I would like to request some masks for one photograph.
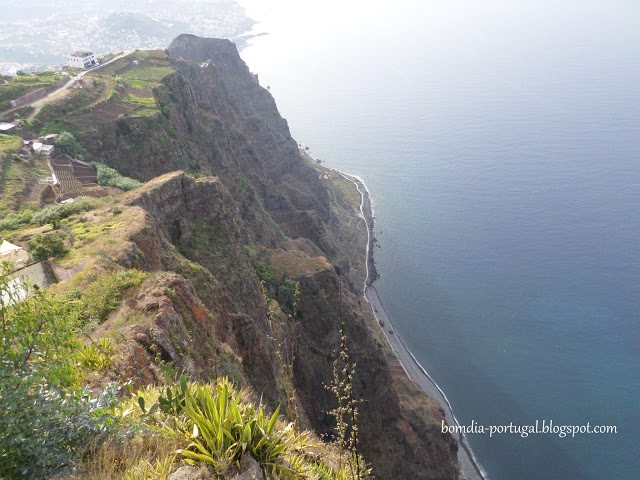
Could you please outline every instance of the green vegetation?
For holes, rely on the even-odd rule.
[[[132,88],[139,89],[145,89],[150,87],[152,82],[140,80],[131,80],[130,79],[129,84]]]
[[[108,186],[113,186],[121,189],[127,191],[137,188],[143,185],[143,183],[137,180],[122,175],[116,170],[101,163],[95,162],[91,162],[91,165],[97,169],[97,180],[99,185]]]
[[[140,97],[128,94],[121,100],[127,103],[130,103],[150,108],[156,107],[156,100],[152,97]]]
[[[117,53],[113,52],[109,52],[97,58],[98,63],[102,63],[101,64],[109,60],[117,55]]]
[[[277,291],[276,297],[279,303],[287,308],[291,310],[295,310],[298,299],[299,293],[299,282],[289,278],[284,277],[282,283],[278,286]]]
[[[35,76],[26,75],[22,75],[14,77],[8,82],[0,85],[0,111],[9,108],[9,101],[16,99],[24,95],[40,88],[44,88],[48,91],[52,90],[61,77],[55,76],[48,72],[44,72]]]
[[[152,117],[158,114],[159,110],[156,108],[139,107],[129,114],[130,117],[135,117],[139,118],[144,117]],[[176,132],[176,137],[173,138],[177,138],[177,134]]]
[[[64,240],[64,236],[59,233],[57,234],[50,234],[46,235],[38,234],[27,242],[28,248],[31,255],[35,260],[44,261],[51,257],[57,257],[66,254],[69,250],[65,247]]]
[[[22,225],[31,223],[33,216],[33,212],[30,210],[25,210],[19,214],[15,213],[12,213],[6,216],[4,219],[0,220],[0,231],[7,230],[13,230],[18,228]]]
[[[267,263],[260,261],[258,263],[257,275],[259,279],[265,288],[269,288],[274,286],[277,281],[277,277],[271,266]]]
[[[75,138],[70,132],[64,131],[59,134],[55,141],[55,145],[58,150],[62,153],[64,153],[72,157],[74,157],[80,154],[84,155],[86,157],[88,156],[88,152]]]
[[[112,358],[115,353],[115,349],[110,339],[104,337],[97,342],[92,342],[81,348],[77,355],[78,360],[81,365],[87,369],[99,371],[106,371],[112,364]]]
[[[80,291],[72,291],[70,296],[79,298],[81,307],[79,315],[83,323],[102,323],[112,311],[116,310],[120,304],[122,296],[129,288],[140,286],[142,282],[149,274],[134,269],[132,270],[121,270],[104,274],[97,274],[88,280],[91,282]]]
[[[161,79],[175,70],[169,66],[157,66],[146,63],[140,63],[139,65],[135,65],[125,71],[120,76],[130,83],[132,81],[159,82]]]
[[[48,125],[53,122],[58,125],[62,124],[66,126],[65,130],[75,134],[82,133],[87,127],[86,121],[76,123],[75,120],[84,109],[101,98],[103,88],[96,88],[92,90],[86,89],[73,89],[62,99],[45,104],[32,122],[34,128],[41,128],[41,133],[46,130],[50,131],[53,128]]]
[[[6,134],[0,134],[0,158],[5,155],[11,153],[15,153],[19,148],[21,144],[21,139],[17,136]]]
[[[64,219],[74,214],[96,209],[109,201],[109,198],[88,198],[79,198],[73,203],[52,206],[44,209],[33,215],[31,223],[43,225],[52,222],[54,218]]]
[[[47,175],[46,162],[37,158],[30,160],[24,159],[16,155],[2,162],[3,169],[0,173],[0,218],[10,216],[23,208],[22,202],[27,200],[32,185],[34,184],[37,175]],[[0,226],[0,230],[4,229]]]
[[[84,452],[89,444],[97,444],[111,429],[114,422],[104,409],[114,395],[103,395],[93,400],[85,393],[74,393],[69,387],[75,383],[75,371],[72,359],[80,344],[77,335],[78,316],[75,302],[60,301],[45,292],[36,291],[26,300],[18,301],[17,294],[10,285],[9,266],[5,264],[0,269],[0,296],[10,302],[0,302],[0,359],[0,438],[0,477],[8,480],[48,478],[62,468],[70,464]]]
[[[70,124],[62,120],[56,119],[48,123],[40,132],[41,135],[47,135],[55,133],[60,133],[75,129]]]
[[[50,82],[57,82],[63,78],[62,76],[56,75],[51,72],[45,72],[37,76],[18,76],[13,78],[11,82],[24,83],[36,83],[45,81]]]
[[[163,429],[172,435],[182,436],[190,443],[176,452],[187,462],[193,465],[203,464],[208,465],[216,476],[226,476],[247,452],[256,459],[265,472],[267,478],[306,478],[311,469],[312,456],[311,451],[312,444],[309,432],[297,432],[291,423],[283,424],[278,409],[271,415],[267,415],[264,406],[257,406],[248,400],[242,391],[236,392],[232,384],[225,377],[213,385],[201,385],[187,384],[186,378],[182,377],[178,386],[167,389],[164,398],[160,391],[154,395],[149,390],[139,393],[138,402],[147,422]],[[145,407],[148,400],[155,397],[159,400],[147,411]],[[325,465],[326,470],[332,470]]]

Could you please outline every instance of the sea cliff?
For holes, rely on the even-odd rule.
[[[265,404],[286,406],[294,396],[296,422],[328,440],[335,438],[336,396],[327,388],[334,379],[333,363],[346,338],[353,369],[353,392],[358,405],[359,451],[379,479],[460,479],[456,440],[440,431],[444,411],[405,375],[377,324],[373,311],[363,296],[370,229],[360,212],[361,195],[351,181],[338,175],[329,177],[326,170],[303,157],[270,93],[258,83],[229,41],[181,35],[164,51],[134,58],[151,58],[164,73],[149,89],[158,111],[154,115],[121,115],[109,121],[95,116],[130,97],[127,89],[105,100],[112,70],[97,80],[97,94],[78,106],[58,109],[62,113],[53,120],[46,111],[33,125],[49,128],[54,120],[73,133],[92,159],[146,184],[67,222],[66,228],[77,234],[68,254],[53,260],[54,270],[66,272],[54,288],[61,296],[75,290],[81,299],[101,277],[120,270],[145,272],[145,280],[129,289],[88,334],[92,341],[106,335],[115,343],[114,366],[107,372],[90,378],[96,388],[109,380],[132,383],[136,389],[163,382],[166,364],[202,382],[225,374],[239,387],[250,388]],[[126,57],[112,67],[114,78],[139,64]],[[24,228],[14,236],[35,234]]]

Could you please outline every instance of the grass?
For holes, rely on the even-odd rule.
[[[130,83],[133,81],[137,82],[141,81],[146,82],[159,82],[166,76],[174,72],[173,68],[169,66],[157,66],[144,63],[140,63],[139,65],[134,65],[121,74],[120,76]]]
[[[152,117],[158,114],[159,110],[156,108],[140,107],[133,111],[127,116],[132,117]]]
[[[107,222],[92,224],[94,223],[76,223],[71,227],[71,231],[74,241],[74,246],[80,247],[92,241],[101,236],[107,236],[114,230],[124,226],[123,222],[115,222]]]
[[[172,471],[177,466],[175,460],[176,456],[175,451],[189,443],[182,437],[147,430],[143,430],[131,438],[126,437],[121,439],[113,438],[103,443],[97,448],[93,448],[82,466],[82,478],[86,480],[110,480],[116,478],[131,480],[155,479],[163,477],[153,474],[159,463],[169,462]],[[69,477],[62,477],[61,480],[71,480],[78,477],[70,475]]]
[[[96,272],[87,279],[88,281],[82,288],[80,295],[80,300],[84,307],[82,317],[85,323],[92,321],[98,323],[104,322],[110,313],[118,308],[122,297],[128,289],[140,286],[142,282],[148,275],[146,272],[142,272],[134,269],[128,270],[120,270],[109,273]]]
[[[152,97],[141,97],[135,96],[131,94],[127,94],[122,100],[123,102],[130,103],[138,105],[149,108],[152,108],[157,106],[155,99]]]
[[[284,275],[293,278],[304,275],[308,276],[312,275],[321,270],[332,268],[324,257],[310,257],[305,253],[298,251],[270,250],[268,251],[270,265],[279,279]]]
[[[45,83],[56,82],[62,79],[64,77],[58,75],[50,74],[45,75],[44,73],[37,76],[18,76],[13,78],[11,82],[22,83]]]
[[[118,228],[111,228],[108,235],[98,235],[91,239],[85,236],[85,242],[75,243],[68,254],[56,263],[63,268],[70,268],[88,263],[97,258],[103,263],[110,264],[117,263],[128,255],[132,254],[132,248],[135,254],[135,244],[129,239],[147,225],[144,209],[137,207],[123,208],[121,213],[116,216],[118,223]],[[91,221],[97,220],[95,228],[99,228],[100,223],[112,222],[113,215],[110,207],[93,213]],[[67,221],[62,223],[67,225]]]
[[[35,159],[31,162],[27,162],[22,159],[17,160],[7,159],[4,164],[4,168],[0,174],[0,218],[4,218],[11,214],[22,210],[22,204],[27,198],[32,184],[35,183],[35,176],[38,174],[47,174],[46,164],[43,160]],[[14,137],[19,144],[20,140],[18,137]]]
[[[53,80],[54,77],[24,77],[27,78],[34,78],[36,81],[16,81],[16,78],[20,78],[22,77],[17,77],[5,84],[0,84],[0,111],[9,108],[9,101],[16,99],[26,94],[43,87],[49,90],[52,89],[57,80]]]
[[[54,133],[62,133],[63,131],[67,131],[71,132],[76,130],[76,127],[64,121],[59,119],[55,119],[46,125],[39,133],[43,136],[48,135]]]
[[[21,139],[17,136],[6,134],[0,134],[0,159],[5,155],[12,153],[16,153],[19,148],[21,144]]]
[[[130,80],[129,83],[132,88],[139,89],[145,89],[150,87],[152,82],[140,80]]]

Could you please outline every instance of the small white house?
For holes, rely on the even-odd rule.
[[[87,68],[96,65],[97,61],[94,53],[89,51],[76,51],[68,57],[68,65],[73,68]]]
[[[29,259],[29,255],[24,248],[14,245],[10,243],[5,240],[4,239],[0,245],[0,261],[8,260],[13,262],[16,266],[16,268],[20,267],[27,263]]]

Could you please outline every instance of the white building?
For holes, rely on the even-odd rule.
[[[3,239],[2,243],[0,245],[0,261],[4,261],[7,260],[13,262],[17,268],[24,266],[29,260],[29,255],[25,249],[21,247],[12,244]]]
[[[96,65],[97,61],[94,53],[89,51],[77,51],[68,57],[68,65],[73,68],[87,68]]]

